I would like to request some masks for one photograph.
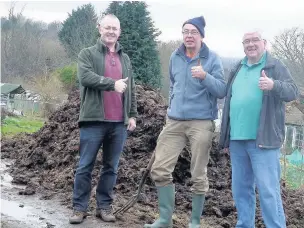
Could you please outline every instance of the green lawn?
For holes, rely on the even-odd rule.
[[[3,120],[1,127],[1,134],[3,138],[3,136],[10,137],[17,135],[15,134],[24,133],[32,133],[38,131],[44,124],[44,120],[42,119],[38,119],[30,117],[7,117],[7,118]]]

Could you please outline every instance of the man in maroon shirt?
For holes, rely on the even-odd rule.
[[[107,222],[114,222],[115,220],[111,205],[113,201],[112,194],[114,185],[116,184],[117,172],[120,157],[126,138],[127,130],[132,131],[136,128],[136,119],[137,111],[134,80],[132,74],[130,59],[123,51],[117,40],[120,35],[120,23],[117,17],[113,15],[107,15],[98,22],[100,37],[94,46],[84,49],[79,53],[78,60],[78,74],[80,85],[81,105],[79,118],[80,134],[80,158],[75,177],[73,195],[73,207],[74,211],[68,222],[72,224],[80,224],[87,215],[87,211],[91,190],[91,176],[98,151],[102,145],[103,165],[96,191],[96,203],[97,205],[96,216]]]

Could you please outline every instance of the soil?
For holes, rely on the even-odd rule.
[[[69,224],[67,217],[70,215],[71,211],[63,205],[61,205],[59,197],[54,197],[50,200],[41,200],[41,194],[25,195],[20,195],[19,192],[24,190],[25,186],[23,185],[12,184],[12,178],[7,171],[12,164],[12,160],[2,159],[0,165],[1,191],[1,220],[0,227],[5,228],[72,228],[76,226]],[[117,228],[119,227],[112,223],[100,223],[100,219],[96,218],[91,214],[81,225],[80,227],[90,228],[94,228],[98,227],[103,228]]]
[[[52,200],[55,196],[61,198],[61,203],[71,209],[71,202],[74,174],[79,158],[78,150],[79,146],[79,129],[77,124],[79,113],[79,91],[75,90],[70,93],[67,103],[52,114],[49,119],[39,131],[33,134],[28,134],[11,139],[5,139],[2,143],[2,158],[14,159],[16,163],[10,168],[10,172],[13,177],[13,183],[22,184],[26,186],[19,194],[29,195],[40,194],[42,200]],[[157,138],[165,123],[167,107],[162,96],[157,91],[145,86],[137,85],[138,114],[136,131],[129,134],[120,163],[117,182],[115,189],[115,195],[114,208],[119,208],[136,192],[139,181],[156,145]],[[227,228],[235,227],[237,215],[231,192],[231,171],[229,155],[218,149],[218,145],[215,138],[212,145],[208,173],[210,190],[206,197],[206,201],[203,216],[203,227],[223,227]],[[173,174],[176,190],[176,209],[174,215],[174,227],[187,227],[191,213],[190,170],[190,158],[188,146],[181,154]],[[157,216],[157,201],[156,192],[153,181],[149,177],[146,182],[141,199],[138,203],[121,217],[115,225],[122,227],[142,227],[144,223],[152,222]],[[304,228],[304,190],[288,190],[282,185],[282,193],[288,228]],[[95,205],[95,192],[99,171],[102,165],[102,150],[98,155],[93,174],[93,185],[90,203],[90,211],[94,211]],[[256,220],[256,228],[264,227],[261,216],[260,210],[258,205]]]

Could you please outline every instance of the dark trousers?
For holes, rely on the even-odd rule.
[[[75,176],[73,195],[73,208],[78,211],[86,211],[90,197],[91,189],[92,170],[93,170],[98,151],[102,145],[103,153],[102,152],[103,160],[103,166],[101,170],[96,192],[97,208],[100,209],[108,209],[113,201],[112,193],[114,186],[116,183],[119,160],[126,138],[126,127],[123,123],[109,122],[104,122],[100,124],[92,126],[84,126],[80,128],[80,158],[77,170]]]

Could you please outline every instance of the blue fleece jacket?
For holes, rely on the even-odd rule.
[[[217,119],[218,115],[217,99],[225,97],[226,91],[226,83],[224,79],[224,70],[219,56],[209,49],[206,44],[202,43],[202,46],[197,56],[190,60],[185,56],[185,46],[183,45],[172,53],[169,66],[170,80],[169,102],[168,111],[168,117],[172,119],[181,120],[206,119],[211,120]],[[191,77],[191,67],[196,66],[199,58],[203,68],[207,73],[206,78],[203,80]]]

